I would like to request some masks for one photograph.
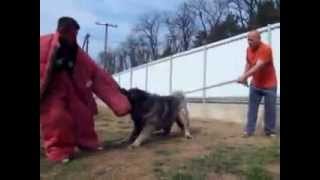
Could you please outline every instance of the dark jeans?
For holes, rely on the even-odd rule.
[[[264,98],[264,105],[265,109],[264,120],[264,130],[266,134],[275,133],[276,119],[276,109],[277,87],[276,87],[269,89],[263,89],[257,88],[251,85],[250,88],[249,101],[247,118],[247,122],[245,130],[248,134],[253,134],[255,130],[256,126],[258,110],[259,109],[259,105],[262,99],[263,96]]]

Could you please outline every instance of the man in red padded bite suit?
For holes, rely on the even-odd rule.
[[[57,32],[51,34],[40,36],[40,122],[45,152],[49,160],[61,162],[68,162],[74,153],[76,147],[83,150],[97,150],[102,148],[94,128],[94,116],[97,112],[97,106],[94,98],[93,93],[109,106],[117,116],[123,116],[129,113],[131,109],[130,104],[125,96],[120,93],[119,87],[110,74],[104,71],[94,63],[94,62],[77,44],[76,38],[80,27],[78,23],[72,18],[68,17],[63,17],[58,20]]]

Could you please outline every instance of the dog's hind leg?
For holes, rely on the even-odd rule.
[[[180,118],[179,119],[179,115],[176,119],[176,122],[181,131],[185,132],[184,131],[184,125]]]
[[[172,128],[173,122],[171,123],[164,128],[163,129],[163,134],[162,132],[163,136],[166,136],[170,134]]]
[[[130,144],[130,148],[132,148],[139,147],[146,139],[150,137],[152,133],[155,129],[155,127],[153,125],[149,124],[147,124],[142,130],[138,137],[135,140],[131,146]]]
[[[179,121],[177,121],[178,126],[180,127],[179,123],[178,122],[182,123],[184,128],[183,128],[185,135],[186,138],[191,139],[192,137],[190,131],[190,126],[189,113],[187,109],[188,108],[183,108],[183,110],[182,108],[178,114],[178,117]]]

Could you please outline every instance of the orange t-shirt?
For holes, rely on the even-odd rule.
[[[256,63],[259,60],[266,62],[266,64],[259,70],[255,73],[253,74],[253,78],[252,83],[255,87],[260,88],[272,88],[276,86],[277,86],[277,80],[274,66],[273,61],[272,51],[269,45],[262,43],[261,43],[259,47],[255,51],[253,50],[249,47],[247,49],[247,63],[249,64],[249,68],[252,68]]]

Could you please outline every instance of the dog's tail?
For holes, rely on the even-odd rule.
[[[188,117],[188,103],[185,93],[181,91],[176,91],[171,94],[171,95],[175,97],[178,101],[177,100],[178,106],[179,109],[184,111],[187,115]]]
[[[172,93],[172,97],[173,96],[177,98],[182,101],[185,101],[186,99],[186,98],[185,94],[181,91],[176,91]]]

